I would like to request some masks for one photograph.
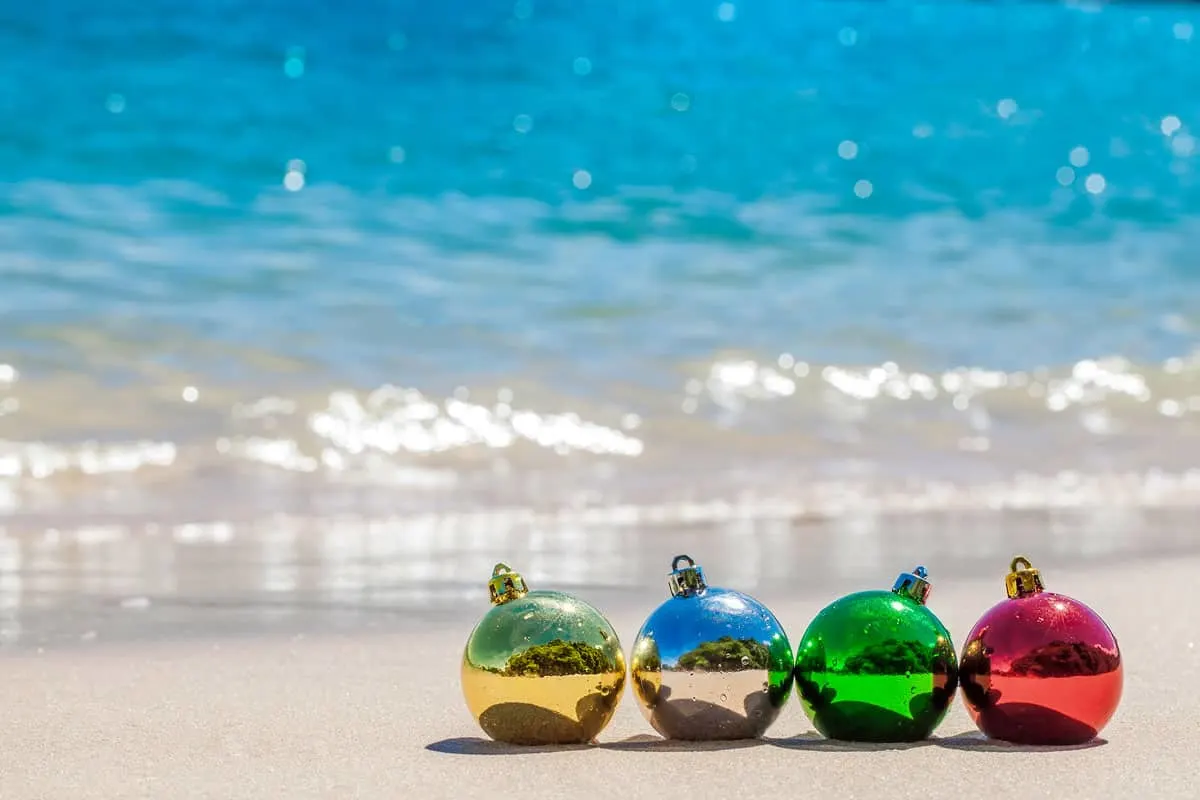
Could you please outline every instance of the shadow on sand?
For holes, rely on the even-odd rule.
[[[653,753],[682,753],[728,751],[768,745],[788,749],[815,752],[870,752],[901,751],[932,746],[969,752],[1004,753],[1051,753],[1098,748],[1107,744],[1107,740],[1099,738],[1081,744],[1065,745],[1024,745],[988,738],[978,731],[968,731],[963,733],[911,742],[857,742],[828,739],[815,732],[808,732],[791,737],[713,741],[668,740],[652,734],[635,735],[619,741],[586,744],[516,745],[475,737],[452,738],[428,744],[425,749],[434,752],[457,755],[508,755],[569,752],[595,749]]]
[[[434,742],[426,745],[425,749],[433,752],[456,755],[489,756],[507,756],[527,754],[568,752],[592,749],[595,745],[585,744],[517,745],[476,737],[458,737]]]
[[[892,742],[876,742],[829,739],[816,732],[808,732],[791,737],[766,739],[766,743],[782,748],[818,752],[867,752],[908,750],[935,744],[932,740]]]
[[[749,739],[705,742],[699,741],[668,740],[652,734],[642,734],[611,742],[580,744],[524,745],[504,743],[478,737],[463,737],[447,739],[427,744],[425,749],[433,752],[456,755],[481,755],[485,756],[572,752],[596,749],[620,751],[657,753],[684,752],[709,752],[740,749],[765,745],[767,740]]]
[[[956,750],[981,752],[1022,753],[1052,753],[1076,750],[1086,750],[1107,745],[1107,739],[1095,738],[1087,742],[1063,745],[1028,745],[988,738],[979,731],[969,731],[959,734],[933,739],[931,743],[944,748]]]

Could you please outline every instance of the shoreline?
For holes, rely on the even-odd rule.
[[[1116,570],[1200,557],[1200,538],[1193,533],[1194,508],[1162,509],[859,516],[822,520],[732,520],[725,524],[639,526],[532,526],[413,529],[404,525],[250,529],[232,528],[228,538],[180,540],[165,536],[89,540],[0,535],[0,656],[33,652],[82,651],[163,642],[283,641],[314,637],[373,637],[419,633],[472,619],[486,607],[486,580],[499,560],[522,573],[532,587],[572,591],[607,612],[652,607],[665,598],[665,577],[674,554],[688,553],[704,566],[712,584],[751,592],[773,607],[865,588],[889,588],[896,575],[920,565],[929,568],[935,604],[942,587],[1002,578],[1013,555],[1025,553],[1044,570]]]

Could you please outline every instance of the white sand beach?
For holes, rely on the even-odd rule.
[[[0,796],[9,800],[40,798],[357,798],[774,796],[887,798],[1036,797],[1059,798],[1194,798],[1200,697],[1190,691],[1200,677],[1200,607],[1195,590],[1200,558],[1190,557],[1046,570],[1048,588],[1078,597],[1104,615],[1120,638],[1127,674],[1123,704],[1099,741],[1074,749],[1036,749],[989,742],[976,733],[959,700],[931,742],[897,747],[852,745],[822,740],[814,732],[794,696],[765,741],[710,745],[663,742],[645,723],[628,688],[615,718],[595,746],[523,749],[488,742],[465,708],[459,686],[458,658],[473,621],[465,618],[425,632],[218,639],[18,651],[0,660],[4,738]],[[993,578],[956,582],[942,575],[930,604],[960,639],[981,612],[1003,597],[1002,571]],[[828,597],[793,598],[777,591],[763,596],[795,638]],[[609,609],[627,647],[648,606]]]

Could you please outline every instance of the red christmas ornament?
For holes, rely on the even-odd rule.
[[[1105,622],[1091,609],[1073,598],[1045,591],[1039,573],[1023,555],[1013,559],[1006,583],[1008,598],[990,609],[974,626],[965,643],[960,662],[960,681],[968,710],[980,730],[987,736],[1016,743],[1040,745],[1068,745],[1091,741],[1113,716],[1122,695],[1123,671],[1117,640]]]

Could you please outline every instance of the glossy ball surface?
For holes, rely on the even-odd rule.
[[[529,745],[591,742],[610,721],[622,696],[625,679],[625,660],[616,632],[606,618],[592,606],[570,595],[551,591],[535,591],[491,608],[475,627],[466,644],[461,669],[462,686],[467,705],[488,737],[499,741]]]
[[[634,691],[646,720],[665,738],[687,740],[721,740],[759,738],[776,719],[791,691],[793,660],[791,646],[782,627],[773,614],[753,597],[731,590],[707,588],[697,593],[672,597],[657,608],[644,623],[635,640],[630,663]]]
[[[1106,623],[1092,610],[1075,599],[1049,592],[1041,592],[1003,601],[992,608],[975,625],[964,644],[960,668],[963,692],[968,711],[982,732],[992,738],[1025,744],[1064,745],[1084,743],[1094,738],[1113,716],[1123,691],[1123,669],[1117,641]]]
[[[928,737],[942,721],[956,692],[957,682],[956,654],[948,630],[930,610],[913,600],[888,591],[865,591],[843,597],[822,610],[811,622],[799,644],[796,657],[796,683],[806,713],[818,731],[827,738],[868,742],[916,741]]]

